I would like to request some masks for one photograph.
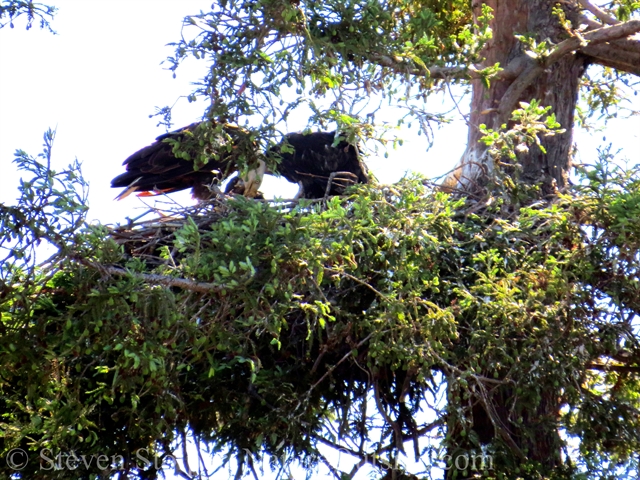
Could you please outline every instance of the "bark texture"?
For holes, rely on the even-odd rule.
[[[444,187],[470,189],[482,183],[482,177],[493,170],[492,160],[487,158],[485,146],[478,142],[481,136],[478,126],[484,124],[493,129],[498,129],[504,123],[509,123],[511,112],[518,107],[520,101],[539,100],[543,106],[550,106],[558,121],[566,131],[562,134],[541,139],[547,154],[535,147],[526,154],[520,154],[518,160],[522,168],[522,180],[529,183],[542,184],[546,194],[566,186],[570,166],[570,156],[575,108],[578,96],[579,80],[587,64],[587,57],[579,53],[568,54],[540,72],[533,71],[534,61],[527,56],[515,35],[522,34],[533,35],[539,41],[550,41],[556,45],[569,37],[552,11],[557,2],[549,0],[533,0],[517,2],[502,0],[489,0],[473,4],[477,13],[482,2],[493,8],[494,18],[492,22],[493,38],[485,50],[485,66],[499,64],[506,69],[521,64],[519,76],[495,79],[487,90],[478,78],[471,83],[473,88],[467,149],[456,170],[444,183]],[[579,11],[576,5],[566,5],[574,2],[564,2],[567,18],[577,25],[579,21]],[[527,88],[521,88],[526,82],[528,73],[535,75],[535,80]]]

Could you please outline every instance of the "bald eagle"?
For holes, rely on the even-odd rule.
[[[248,185],[244,192],[245,196],[255,196],[265,169],[265,164],[258,154],[256,143],[251,141],[249,132],[232,125],[217,126],[207,122],[197,122],[178,130],[161,135],[151,144],[134,153],[123,162],[127,171],[113,179],[111,183],[111,188],[126,188],[115,199],[120,200],[135,192],[139,192],[137,196],[151,196],[163,193],[169,193],[191,188],[193,197],[200,200],[206,200],[214,196],[218,189],[217,184],[238,170],[237,162],[242,156],[247,164],[253,164],[255,168],[250,170],[244,183]]]
[[[191,188],[194,198],[205,200],[211,198],[218,190],[215,184],[222,181],[238,170],[237,161],[242,156],[251,168],[245,176],[232,179],[225,193],[233,193],[255,198],[264,173],[276,173],[301,186],[296,198],[321,198],[328,195],[341,195],[348,185],[368,182],[367,170],[360,158],[358,148],[341,139],[335,146],[335,132],[293,133],[286,135],[281,143],[272,147],[263,155],[258,152],[256,143],[250,140],[249,133],[238,127],[226,125],[220,129],[213,129],[204,122],[198,122],[176,131],[159,136],[154,143],[134,153],[123,162],[127,171],[112,180],[111,187],[125,189],[116,199],[122,199],[134,192],[140,192],[138,196],[148,196]],[[274,167],[267,171],[265,160],[267,156]]]
[[[367,168],[361,160],[358,147],[340,139],[336,144],[336,132],[316,132],[308,134],[298,133],[287,134],[281,143],[269,149],[267,156],[275,157],[278,162],[276,171],[290,182],[299,184],[300,189],[296,197],[311,199],[320,198],[331,195],[342,195],[348,186],[358,183],[369,183]]]

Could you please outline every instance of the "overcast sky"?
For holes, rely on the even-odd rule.
[[[51,0],[60,9],[52,23],[57,35],[34,28],[26,32],[23,21],[17,21],[15,29],[3,28],[0,33],[0,201],[12,203],[15,198],[18,175],[11,163],[15,149],[20,148],[34,155],[41,151],[43,132],[50,127],[58,129],[53,155],[55,167],[62,168],[75,158],[81,161],[85,178],[90,182],[90,218],[106,223],[121,221],[142,205],[141,200],[132,196],[120,202],[112,202],[118,192],[110,188],[110,180],[123,171],[122,161],[135,151],[150,143],[166,130],[157,126],[157,119],[148,117],[159,107],[176,104],[173,114],[175,126],[180,127],[200,119],[205,109],[204,103],[191,104],[180,98],[192,92],[192,83],[205,75],[206,61],[191,61],[179,68],[175,79],[162,63],[174,50],[165,45],[180,38],[182,17],[210,8],[211,0],[162,1],[138,0],[134,2],[63,0]],[[384,158],[381,152],[369,152],[367,162],[378,180],[384,183],[396,182],[408,170],[435,176],[447,172],[460,157],[466,144],[466,125],[461,120],[437,131],[434,147],[428,152],[426,138],[416,136],[415,130],[404,129],[398,133],[406,139],[404,146],[389,150],[389,158]],[[606,134],[607,140],[627,149],[624,154],[635,163],[640,160],[640,117],[635,119],[615,122]],[[601,141],[603,132],[591,137],[577,131],[577,140],[582,151],[582,160],[593,159],[593,151]],[[282,180],[278,183],[266,182],[263,189],[267,195],[292,196],[298,188]],[[442,99],[432,99],[430,105],[434,110],[444,108]],[[188,193],[172,196],[185,204],[191,201]],[[298,131],[306,126],[288,123],[287,131]]]

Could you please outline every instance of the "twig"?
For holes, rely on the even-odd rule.
[[[348,273],[337,270],[331,268],[325,267],[324,270],[330,273],[342,275],[368,288],[371,290],[383,299],[388,298],[382,293],[369,284],[354,276]]]
[[[306,394],[305,399],[308,399],[312,391],[326,379],[330,375],[335,371],[337,367],[345,361],[351,356],[354,349],[357,349],[364,345],[376,332],[372,332],[363,339],[354,347],[349,350],[337,363],[327,370],[323,376],[310,387]],[[301,406],[303,402],[299,401],[296,410]]]

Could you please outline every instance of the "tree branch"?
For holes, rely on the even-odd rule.
[[[597,6],[593,4],[587,0],[579,0],[580,6],[591,13],[597,18],[605,24],[611,25],[615,25],[620,23],[617,19],[611,16]]]
[[[610,44],[614,46],[618,49],[634,53],[640,54],[640,39],[637,35],[633,38],[621,39],[610,42]]]
[[[590,31],[583,34],[578,34],[560,43],[546,58],[536,62],[532,62],[509,87],[503,97],[499,109],[499,124],[507,121],[523,93],[535,80],[543,72],[566,55],[586,47],[616,40],[627,37],[640,31],[640,20],[632,20],[627,22]]]
[[[617,42],[612,43],[607,43],[600,45],[589,45],[579,50],[586,55],[595,63],[604,67],[610,67],[620,71],[640,76],[640,44],[637,52],[621,49]]]
[[[513,96],[517,99],[520,95],[535,79],[541,72],[569,53],[576,51],[580,51],[597,59],[599,64],[606,65],[607,59],[596,55],[602,55],[602,49],[598,50],[593,48],[597,44],[618,40],[640,31],[640,20],[632,20],[624,23],[616,22],[610,26],[595,29],[583,34],[578,34],[560,43],[548,57],[540,64],[530,64],[527,68],[527,63],[525,57],[518,57],[492,78],[499,80],[519,79],[513,85],[514,89]],[[478,73],[484,67],[472,64],[468,67],[419,67],[412,63],[386,55],[369,55],[369,61],[383,67],[388,68],[397,73],[440,79],[477,79],[482,76]],[[608,60],[608,66],[619,68],[629,73],[636,73],[640,68],[639,63],[632,54],[627,54],[627,62],[619,59]],[[631,47],[639,41],[625,40]],[[622,56],[618,52],[617,57]]]
[[[600,364],[592,363],[586,365],[586,368],[605,372],[612,371],[622,373],[640,373],[640,366],[636,367],[634,366],[612,365],[606,365]]]
[[[640,31],[640,20],[632,20],[627,22],[590,31],[583,34],[578,34],[558,44],[554,51],[545,59],[543,67],[547,68],[567,54],[580,49],[588,45],[593,45],[620,39],[634,34]]]
[[[580,48],[579,51],[589,57],[592,62],[596,64],[617,69],[624,72],[634,74],[640,76],[640,40],[628,38],[615,40],[602,44],[595,45],[591,44]],[[594,20],[583,15],[580,20],[580,23],[588,26],[590,31],[602,28],[602,24]]]
[[[439,79],[478,79],[483,76],[478,72],[484,68],[479,65],[471,65],[468,67],[441,67],[437,66],[417,67],[413,64],[404,62],[400,59],[395,59],[389,56],[383,55],[372,55],[368,57],[369,61],[380,66],[390,69],[396,73]],[[491,77],[491,80],[511,80],[517,78],[526,67],[526,63],[523,58],[519,57],[508,64],[505,68],[501,70],[495,75]]]
[[[220,292],[224,287],[211,283],[199,282],[192,280],[156,274],[150,274],[134,272],[121,268],[110,266],[99,265],[95,263],[84,260],[79,261],[84,265],[110,275],[123,277],[130,276],[140,279],[148,283],[171,287],[175,287],[200,293]]]
[[[393,58],[387,55],[370,55],[368,58],[369,61],[383,67],[388,68],[397,73],[408,74],[416,76],[422,76],[437,79],[466,78],[475,78],[479,77],[474,66],[466,67],[443,67],[433,66],[425,68],[417,67],[412,63],[402,61],[400,58]]]
[[[584,15],[581,15],[579,21],[580,24],[585,25],[591,30],[602,28],[602,24]]]

